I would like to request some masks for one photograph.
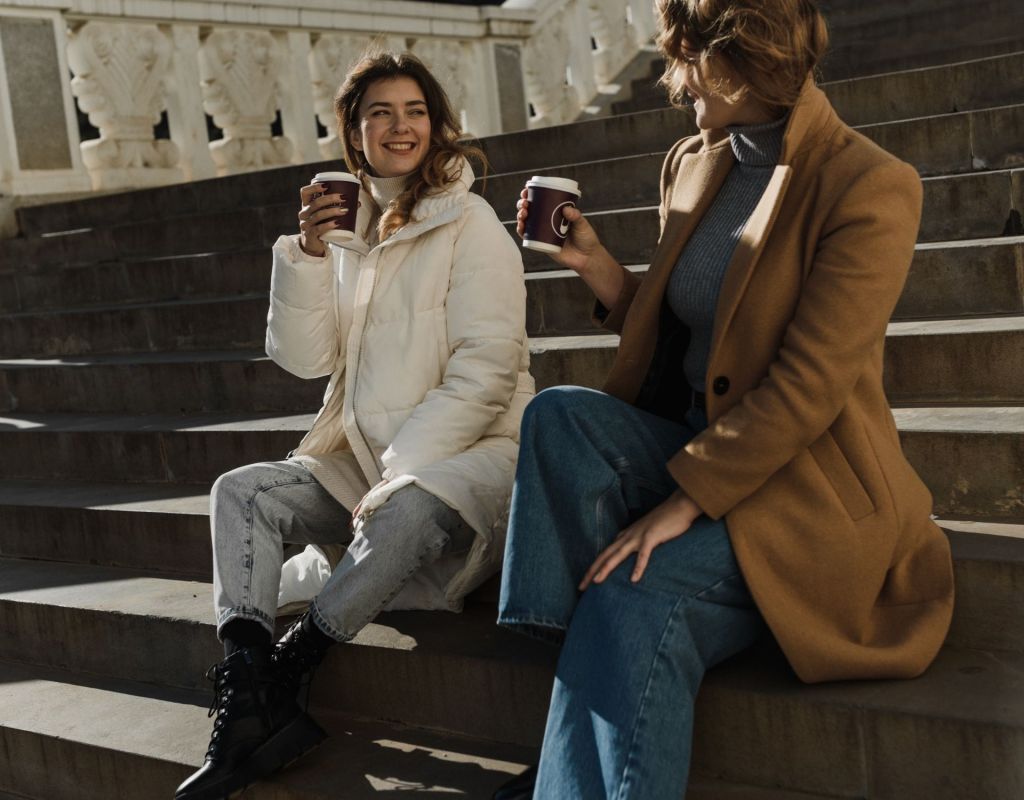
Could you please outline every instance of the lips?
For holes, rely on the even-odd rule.
[[[388,143],[381,145],[390,152],[399,153],[405,153],[409,152],[415,148],[415,143],[399,142],[392,143]]]

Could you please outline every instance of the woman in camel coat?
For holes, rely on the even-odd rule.
[[[662,175],[661,238],[643,278],[619,266],[578,211],[569,211],[572,234],[556,261],[577,271],[598,296],[598,318],[622,339],[604,393],[564,386],[541,393],[526,410],[511,518],[499,622],[563,644],[534,794],[539,800],[606,797],[679,800],[686,786],[694,699],[705,669],[750,645],[768,627],[802,681],[911,677],[925,670],[945,639],[954,599],[947,540],[930,518],[931,496],[904,457],[882,382],[884,334],[910,267],[920,218],[923,188],[915,171],[841,122],[810,74],[828,38],[813,0],[783,0],[770,4],[739,0],[658,0],[669,92],[693,104],[701,134],[678,141],[666,158]],[[496,795],[503,798],[531,796],[521,783]],[[520,221],[530,212],[524,192]]]

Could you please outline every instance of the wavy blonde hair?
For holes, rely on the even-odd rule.
[[[407,188],[383,210],[377,226],[378,236],[382,241],[409,222],[416,203],[425,196],[459,180],[462,172],[463,158],[474,158],[486,168],[486,158],[480,148],[458,141],[462,133],[444,89],[423,63],[413,54],[371,50],[362,56],[349,71],[334,100],[334,107],[345,161],[350,171],[359,176],[366,188],[366,177],[372,170],[363,153],[350,144],[350,133],[360,127],[359,109],[367,90],[376,81],[407,77],[417,82],[424,96],[431,125],[430,146],[417,172]]]
[[[732,83],[733,94],[745,92],[770,107],[788,108],[793,106],[808,75],[815,70],[823,58],[829,39],[827,26],[815,0],[656,0],[659,28],[657,44],[666,61],[666,71],[658,82],[668,89],[671,103],[677,107],[683,105],[683,90],[674,76],[684,58],[683,41],[700,52],[699,68],[713,75],[729,75],[735,80],[718,82],[727,87]],[[727,69],[712,69],[711,59],[723,58]]]

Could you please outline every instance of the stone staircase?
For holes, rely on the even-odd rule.
[[[284,457],[309,426],[325,382],[292,379],[262,354],[272,241],[295,228],[295,195],[319,164],[21,210],[22,238],[0,241],[0,799],[164,798],[201,761],[209,730],[205,669],[221,656],[211,618],[208,488],[217,474],[244,463]],[[958,600],[950,638],[933,667],[919,680],[801,686],[770,645],[735,659],[710,673],[699,701],[691,800],[869,798],[884,800],[1021,800],[1024,791],[1024,400],[1024,52],[965,63],[834,83],[825,87],[845,119],[920,170],[925,180],[925,215],[910,279],[888,332],[887,385],[906,452],[931,489],[954,550]],[[336,648],[318,673],[311,705],[333,734],[327,746],[244,796],[277,800],[380,797],[402,790],[480,798],[537,755],[556,654],[496,628],[493,584],[478,593],[462,615],[405,612],[385,615],[348,646]],[[657,238],[658,171],[666,148],[693,127],[684,113],[660,108],[484,140],[493,173],[479,189],[507,221],[525,177],[542,171],[581,180],[584,206],[612,252],[633,270],[644,271]],[[523,251],[528,271],[528,322],[538,387],[567,383],[600,386],[616,341],[589,326],[590,297],[578,279],[532,251]]]

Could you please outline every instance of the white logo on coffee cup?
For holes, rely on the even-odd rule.
[[[569,231],[571,223],[563,217],[562,212],[565,207],[575,207],[574,201],[568,201],[561,204],[554,209],[551,219],[551,228],[558,237],[564,239],[567,235]]]

